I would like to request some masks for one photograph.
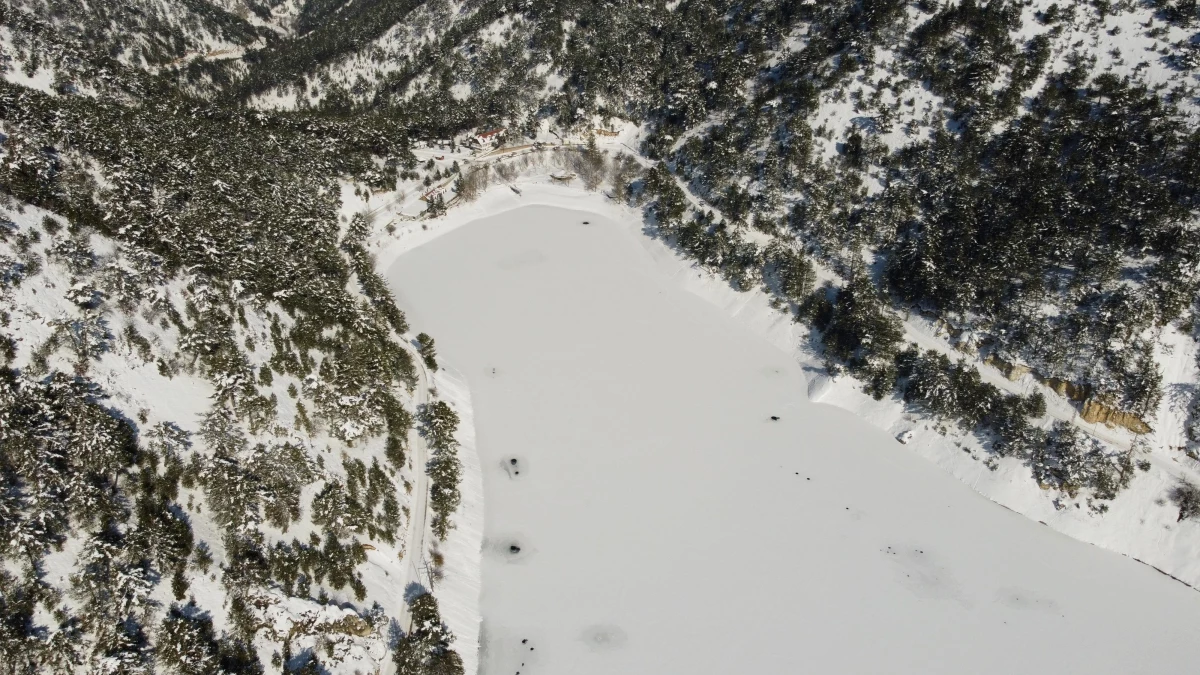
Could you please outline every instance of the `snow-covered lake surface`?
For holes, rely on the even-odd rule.
[[[1200,629],[1200,594],[1131,559],[1079,542],[998,506],[848,411],[807,401],[805,372],[791,358],[682,287],[652,261],[634,228],[588,212],[536,205],[500,213],[463,226],[400,256],[388,275],[413,326],[436,337],[441,360],[459,370],[469,382],[484,489],[481,670],[485,675],[727,673],[1129,673],[1192,672]]]

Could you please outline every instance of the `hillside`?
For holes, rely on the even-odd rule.
[[[461,672],[475,664],[473,635],[454,636],[438,605],[442,575],[453,590],[470,528],[459,484],[471,410],[439,365],[434,340],[400,311],[374,257],[404,236],[417,236],[484,192],[544,173],[638,211],[648,233],[743,297],[766,294],[775,313],[795,323],[823,373],[927,423],[993,477],[993,493],[1037,494],[1045,509],[1080,511],[1071,533],[1131,554],[1141,534],[1120,535],[1157,508],[1171,511],[1154,560],[1183,560],[1200,540],[1200,332],[1195,321],[1200,280],[1200,7],[1192,0],[812,0],[585,2],[318,0],[5,0],[0,5],[0,523],[0,662],[8,672]]]

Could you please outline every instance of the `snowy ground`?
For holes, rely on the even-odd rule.
[[[861,410],[872,424],[843,409],[811,402],[809,396],[855,406],[839,384],[820,379],[798,363],[783,324],[773,326],[765,314],[732,319],[742,308],[715,306],[683,288],[706,281],[638,232],[638,225],[575,191],[528,186],[523,197],[490,195],[447,219],[413,224],[382,245],[380,259],[415,327],[437,336],[442,360],[460,370],[469,383],[484,496],[480,671],[488,675],[552,673],[907,672],[1163,672],[1189,664],[1195,625],[1200,625],[1200,594],[1134,561],[1077,541],[994,504],[925,458],[965,480],[965,470],[933,442],[901,446],[885,430],[887,409]],[[1003,470],[975,486],[1021,506],[1028,500]],[[594,212],[540,206],[506,211],[524,201],[576,202]],[[449,569],[447,583],[475,586]]]
[[[460,494],[461,502],[452,519],[454,527],[445,541],[434,546],[445,558],[445,565],[441,572],[442,578],[432,585],[439,602],[441,616],[455,635],[454,647],[461,655],[466,673],[478,673],[480,622],[481,563],[480,552],[483,538],[484,520],[482,475],[476,443],[471,394],[466,378],[443,363],[433,379],[439,398],[453,406],[460,418],[456,438],[459,444],[457,453],[461,464]],[[433,533],[427,533],[426,537],[433,542]]]

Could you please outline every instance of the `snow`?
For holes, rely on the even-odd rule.
[[[556,72],[554,73],[546,74],[546,82],[545,91],[553,93],[561,90],[566,81],[566,79],[560,74]]]
[[[1185,430],[1191,396],[1200,381],[1200,363],[1197,352],[1197,342],[1181,332],[1175,326],[1167,326],[1156,343],[1155,358],[1163,378],[1164,397],[1155,416],[1153,437],[1155,445],[1183,458],[1187,459],[1180,450],[1185,447],[1188,441]],[[1199,469],[1188,459],[1194,470]]]
[[[17,84],[49,94],[55,94],[53,87],[54,71],[44,68],[40,68],[31,76],[27,75],[21,68],[13,68],[4,73],[5,79],[14,84]]]
[[[6,54],[9,61],[0,71],[6,81],[53,95],[56,93],[53,87],[55,72],[50,68],[40,66],[32,75],[25,73],[25,65],[12,58],[16,51],[13,45],[13,37],[11,29],[7,26],[1,26],[0,31],[0,54]]]
[[[35,351],[53,334],[55,320],[81,318],[95,312],[108,323],[108,349],[87,362],[87,377],[104,391],[103,403],[136,423],[143,433],[162,422],[172,422],[193,435],[190,453],[209,454],[202,440],[196,436],[202,416],[213,408],[214,384],[188,366],[188,357],[180,352],[181,332],[142,303],[136,312],[119,311],[116,293],[95,310],[85,310],[69,299],[73,291],[98,281],[100,272],[74,273],[52,250],[70,235],[64,228],[52,233],[42,223],[47,216],[63,222],[65,218],[28,205],[0,213],[14,224],[17,233],[40,232],[40,240],[30,246],[30,254],[45,262],[38,272],[0,290],[9,331],[17,340],[15,366],[26,369]],[[313,600],[284,596],[278,588],[252,590],[255,609],[266,630],[255,643],[263,663],[268,663],[280,640],[290,635],[296,653],[331,643],[332,656],[321,654],[331,672],[378,672],[390,666],[387,616],[399,623],[405,612],[406,572],[412,562],[430,559],[425,543],[412,547],[427,555],[412,555],[379,539],[367,542],[367,563],[359,568],[369,601],[357,602],[350,589],[328,589],[332,604],[325,606]],[[459,432],[464,447],[462,523],[440,547],[448,558],[444,576],[435,589],[454,596],[443,605],[448,623],[464,636],[457,644],[464,652],[464,662],[473,667],[478,624],[478,555],[481,532],[470,523],[481,523],[477,465],[468,461],[473,454],[471,428]],[[303,447],[310,461],[320,460],[319,478],[303,488],[300,501],[310,516],[312,499],[329,480],[347,480],[343,461],[350,455],[367,463],[383,459],[383,437],[347,445],[320,429],[309,437],[292,428],[298,402],[287,393],[289,384],[304,389],[297,378],[280,373],[260,391],[278,400],[277,425],[249,438],[271,444],[289,442]],[[210,546],[214,566],[206,573],[190,569],[188,595],[211,615],[217,632],[230,630],[227,590],[220,580],[221,566],[227,563],[223,531],[211,518],[211,507],[202,488],[181,488],[177,503],[186,506],[194,537]],[[256,369],[269,359],[271,317],[275,314],[286,329],[295,323],[276,303],[243,304],[245,323],[235,325],[237,343],[255,339],[246,356]],[[148,293],[179,311],[185,299],[204,307],[214,291],[203,277],[183,275],[163,284],[146,280]],[[403,487],[425,476],[425,463],[414,458],[413,465],[394,476],[399,504],[405,513],[423,517],[405,518],[405,531],[419,527],[423,542],[430,542],[424,511]],[[44,562],[46,580],[63,591],[70,575],[78,573],[83,537],[72,536]],[[94,232],[87,241],[97,271],[114,267],[132,272],[135,267],[129,248]],[[264,523],[260,527],[268,542],[301,539],[320,530],[305,516],[283,531]],[[436,385],[470,425],[470,399],[465,387],[457,394],[450,376],[437,375]],[[145,622],[154,626],[175,600],[169,583],[159,583],[151,598],[157,604]],[[161,373],[155,359],[147,361],[125,335],[129,325],[151,344],[151,353],[170,365],[169,376]],[[77,360],[66,347],[49,353],[47,367],[62,372],[76,372]],[[396,394],[409,411],[426,398],[428,386]],[[372,627],[346,614],[348,609],[362,610],[364,619],[372,616],[371,602],[380,602],[383,614]],[[14,236],[0,243],[0,257],[19,259]],[[39,625],[56,627],[60,621],[49,615],[38,617]],[[76,598],[68,594],[62,602],[72,611],[80,609]],[[401,533],[399,544],[416,539]]]
[[[1101,519],[1070,508],[1059,518],[1023,467],[1003,464],[993,473],[891,401],[872,402],[847,379],[829,380],[798,349],[798,329],[756,294],[737,294],[642,234],[640,217],[578,190],[522,184],[522,197],[500,187],[444,219],[402,225],[380,252],[380,261],[415,329],[436,334],[442,361],[460,369],[469,385],[484,497],[480,654],[481,673],[846,672],[1161,672],[1190,663],[1190,629],[1200,618],[1200,595],[1134,560],[1073,540],[990,502],[971,486],[1014,508],[1041,516],[1053,527],[1127,551],[1157,537],[1161,567],[1192,571],[1194,530],[1165,530],[1170,505],[1150,515],[1135,511],[1162,475],[1136,480],[1129,497]],[[470,601],[463,593],[446,586],[437,592],[445,606]],[[520,477],[504,467],[514,457],[523,468]],[[895,436],[912,429],[911,441],[901,446]],[[473,517],[464,511],[456,520],[463,529]],[[811,402],[811,396],[857,412]]]
[[[440,547],[446,561],[442,578],[434,587],[442,617],[455,636],[454,647],[463,660],[465,673],[475,673],[478,669],[480,625],[481,561],[484,514],[483,478],[476,445],[471,394],[466,380],[461,373],[443,367],[435,374],[434,381],[439,398],[450,404],[459,416],[460,421],[456,436],[459,446],[457,453],[461,464],[460,506],[452,517],[454,528]]]
[[[294,109],[302,98],[314,106],[325,96],[325,84],[332,82],[355,86],[363,91],[370,91],[388,76],[403,69],[409,60],[438,42],[440,31],[445,31],[453,24],[470,19],[476,11],[460,2],[422,3],[415,7],[401,20],[351,54],[336,58],[320,67],[312,76],[309,82],[318,83],[318,93],[315,97],[297,97],[289,85],[282,85],[262,94],[252,97],[251,104],[255,108],[281,110]],[[293,17],[276,13],[280,28],[292,29]],[[409,96],[429,79],[424,75],[409,84],[406,92]],[[498,35],[487,32],[501,26],[497,24],[481,31],[487,42]],[[470,91],[458,89],[456,93],[465,97]]]

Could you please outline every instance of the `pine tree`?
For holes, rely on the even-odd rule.
[[[847,363],[851,371],[867,380],[867,391],[878,400],[893,389],[897,374],[894,359],[903,336],[903,329],[899,320],[884,304],[875,286],[863,272],[854,272],[845,287],[838,291],[833,307],[831,323],[822,336],[822,341],[830,355]]]
[[[421,411],[422,433],[434,453],[428,465],[428,472],[432,480],[431,491],[431,509],[434,513],[433,530],[438,537],[444,539],[451,527],[449,517],[458,506],[461,498],[458,487],[460,466],[455,450],[458,442],[453,438],[460,419],[448,404],[439,400],[428,405]]]
[[[454,637],[441,619],[437,602],[433,595],[427,593],[414,598],[411,603],[411,630],[400,639],[392,656],[400,675],[463,675],[462,659],[450,647]]]
[[[415,337],[418,344],[418,351],[427,367],[436,371],[438,367],[436,359],[436,350],[434,340],[427,333],[422,332]]]
[[[220,657],[211,619],[207,613],[201,611],[194,605],[180,606],[173,603],[161,623],[156,638],[157,656],[160,663],[181,675],[206,675],[218,669]]]
[[[202,479],[206,499],[211,508],[217,523],[228,530],[242,530],[260,521],[261,487],[257,477],[245,470],[237,459],[222,454],[211,458],[205,464],[205,470]]]
[[[232,458],[236,457],[248,447],[245,435],[230,410],[223,407],[215,407],[202,416],[199,435],[212,454]]]
[[[459,421],[458,416],[448,404],[440,400],[436,400],[422,408],[420,420],[422,424],[421,432],[431,447],[436,450],[442,450],[454,447],[456,443],[454,437]]]

